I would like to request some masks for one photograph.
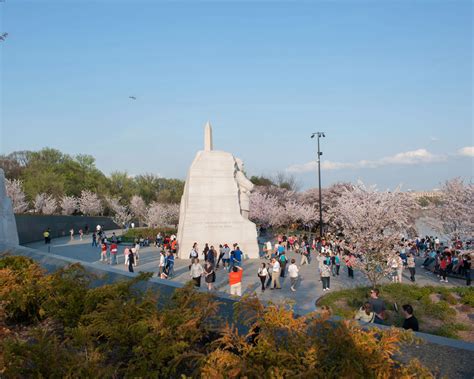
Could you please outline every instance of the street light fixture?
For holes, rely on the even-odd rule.
[[[318,153],[317,157],[318,169],[319,194],[319,208],[320,218],[319,222],[320,230],[320,236],[322,239],[323,233],[323,229],[322,208],[322,200],[321,183],[321,179],[320,164],[321,158],[320,158],[323,153],[320,150],[320,137],[325,138],[325,133],[323,132],[316,132],[311,135],[311,138],[314,138],[316,135],[318,139]]]

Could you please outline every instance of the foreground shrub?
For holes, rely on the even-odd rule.
[[[363,330],[356,324],[348,321],[334,322],[312,314],[296,318],[291,309],[275,305],[263,306],[256,297],[246,297],[237,303],[233,322],[220,315],[218,301],[209,294],[197,292],[189,285],[176,291],[164,306],[157,293],[139,290],[150,275],[143,274],[133,279],[90,289],[91,278],[79,264],[70,266],[48,276],[30,261],[15,257],[0,259],[0,267],[5,270],[3,283],[16,288],[19,282],[28,284],[27,304],[30,326],[9,324],[11,332],[0,343],[0,374],[6,378],[31,377],[111,377],[115,378],[136,377],[205,377],[218,378],[257,377],[280,378],[376,377],[385,378],[414,377],[430,377],[430,373],[416,361],[401,366],[394,358],[404,343],[412,340],[411,334],[398,329],[384,330]],[[2,291],[0,301],[9,306],[10,322],[24,320],[23,315],[24,302],[10,298],[7,291]],[[31,286],[26,278],[29,274],[45,286]]]

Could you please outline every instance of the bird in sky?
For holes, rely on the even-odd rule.
[[[135,100],[136,100],[136,97],[134,96],[129,96],[130,99]]]
[[[8,33],[2,33],[0,36],[0,40],[3,41],[5,41],[8,35]]]

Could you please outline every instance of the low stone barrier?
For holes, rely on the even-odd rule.
[[[51,215],[40,215],[18,214],[15,216],[20,244],[25,244],[42,240],[44,231],[49,228],[51,229],[51,237],[54,238],[68,236],[71,228],[73,228],[77,236],[80,228],[85,232],[85,226],[88,225],[90,233],[95,229],[97,225],[101,225],[104,230],[120,229],[120,228],[110,217],[92,216],[73,216]]]

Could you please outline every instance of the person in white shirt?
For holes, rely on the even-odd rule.
[[[161,278],[161,274],[164,272],[165,268],[165,253],[166,252],[162,251],[160,253],[159,271],[159,275]]]
[[[265,263],[262,263],[260,268],[258,270],[258,276],[261,282],[261,287],[262,285],[261,291],[264,292],[265,290],[265,283],[268,276],[268,270]]]
[[[299,274],[299,270],[296,264],[294,263],[296,262],[295,259],[291,259],[291,263],[288,268],[288,271],[291,283],[291,289],[294,293],[296,291],[295,287],[297,283]]]
[[[271,241],[267,241],[266,244],[266,257],[269,258],[271,256],[272,252],[272,245]]]
[[[195,258],[190,268],[190,277],[193,279],[195,287],[199,288],[201,284],[201,278],[204,272],[203,266],[199,263],[199,259]]]
[[[279,281],[281,268],[279,263],[274,257],[272,260],[272,270],[271,275],[272,279],[271,284],[271,288],[269,289],[273,290],[274,288],[279,289],[281,289],[280,280]]]

